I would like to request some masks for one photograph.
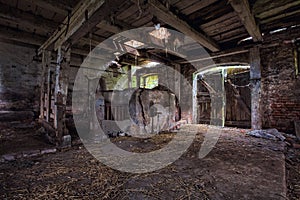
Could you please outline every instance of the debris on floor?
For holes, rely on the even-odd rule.
[[[284,143],[245,136],[239,129],[221,128],[222,134],[213,150],[203,159],[198,158],[199,151],[204,140],[204,136],[208,126],[196,125],[190,127],[190,131],[198,131],[197,135],[190,147],[177,161],[162,169],[152,172],[141,174],[131,174],[114,170],[106,166],[97,160],[82,146],[76,146],[69,150],[56,153],[24,158],[8,162],[0,163],[0,199],[92,199],[203,199],[275,199],[282,200],[286,199],[285,163],[284,156]],[[170,134],[158,134],[149,139],[136,139],[132,137],[120,137],[109,139],[119,147],[127,151],[138,152],[149,152],[162,147],[172,140],[174,133]]]
[[[274,140],[279,140],[284,141],[285,139],[285,138],[282,133],[281,133],[276,129],[267,129],[265,130],[254,130],[247,132],[247,135],[253,136],[254,137],[267,139]]]

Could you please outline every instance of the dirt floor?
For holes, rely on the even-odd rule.
[[[300,198],[300,149],[296,149],[291,147],[287,147],[286,152],[286,168],[287,184],[288,194],[287,192],[288,199],[293,200],[299,200]]]
[[[121,172],[112,169],[102,164],[90,155],[85,148],[81,145],[54,154],[50,154],[8,162],[0,163],[0,199],[7,199],[223,199],[286,199],[286,186],[285,159],[284,155],[285,147],[284,142],[278,142],[246,136],[246,130],[226,128],[222,129],[222,134],[213,150],[203,159],[198,159],[198,153],[203,141],[203,134],[208,126],[200,125],[194,125],[189,128],[198,131],[196,138],[186,153],[179,158],[176,162],[160,170],[151,173],[135,174]],[[119,147],[139,152],[155,149],[164,145],[173,138],[174,133],[160,134],[150,139],[136,139],[132,137],[124,137],[112,139]],[[290,164],[287,165],[288,189],[288,196],[292,199],[297,197],[299,178],[299,152],[287,152]],[[5,152],[6,145],[2,146],[2,139],[0,151]]]

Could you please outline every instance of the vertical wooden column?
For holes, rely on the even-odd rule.
[[[132,88],[132,68],[130,64],[128,67],[128,88]]]
[[[193,77],[193,89],[192,93],[193,93],[192,99],[193,103],[191,104],[193,104],[192,111],[192,122],[193,124],[197,124],[198,122],[198,101],[197,97],[198,91],[198,74],[194,74]]]
[[[51,56],[51,52],[50,52],[43,50],[42,57],[42,74],[40,86],[40,115],[39,117],[40,119],[44,119],[45,111],[44,107],[46,106],[47,107],[45,95],[45,82],[47,79],[47,84],[49,83],[48,80],[47,78],[46,80],[46,73],[48,69],[50,69]]]
[[[252,86],[251,93],[251,128],[255,130],[263,129],[262,128],[262,121],[261,100],[261,67],[260,52],[259,47],[254,47],[250,49],[250,81]]]
[[[46,112],[46,121],[49,122],[50,118],[51,101],[51,96],[52,96],[51,92],[52,84],[53,84],[51,80],[51,63],[49,63],[49,65],[47,73],[47,88],[46,95],[47,97],[45,102]],[[51,52],[49,52],[49,59],[51,56]],[[51,60],[50,58],[49,60]]]
[[[70,49],[66,50],[64,48],[60,47],[58,49],[57,59],[57,63],[55,77],[55,92],[54,96],[55,96],[54,118],[54,127],[56,131],[56,136],[58,144],[58,145],[62,145],[63,140],[63,136],[68,134],[68,132],[65,123],[65,115],[67,98],[68,90],[68,80],[67,71],[70,65]]]
[[[175,64],[174,71],[175,74],[174,75],[175,79],[174,77],[175,84],[174,82],[174,90],[176,94],[176,96],[179,102],[180,102],[181,96],[180,98],[181,92],[181,75],[180,70],[181,72],[181,68],[180,64]]]

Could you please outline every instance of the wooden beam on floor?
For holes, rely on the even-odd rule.
[[[248,0],[229,0],[230,3],[233,8],[240,18],[242,22],[249,34],[253,39],[255,42],[263,40],[262,35],[253,15],[250,9],[249,3]]]
[[[213,52],[219,51],[221,49],[220,48],[217,43],[207,36],[199,32],[192,27],[185,21],[179,18],[173,13],[165,6],[159,1],[157,0],[148,0],[148,2],[149,8],[152,12],[158,19],[175,28],[179,31],[188,36],[192,38],[197,42],[199,43]],[[137,4],[141,4],[139,0],[131,0]]]

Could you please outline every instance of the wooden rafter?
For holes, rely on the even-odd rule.
[[[0,3],[1,10],[0,11],[0,18],[1,20],[10,24],[18,24],[22,26],[23,27],[30,29],[34,29],[42,31],[46,34],[46,33],[51,32],[59,25],[51,20],[32,14],[28,12],[25,12],[16,8]]]
[[[107,21],[106,20],[102,20],[96,27],[103,30],[108,31],[112,33],[119,33],[123,31],[124,30],[120,27],[113,25]]]
[[[194,39],[194,40],[210,50],[214,52],[219,51],[220,49],[217,43],[207,36],[199,32],[192,27],[185,21],[179,18],[165,6],[157,0],[148,0],[148,2],[149,8],[152,12],[158,19],[175,28],[179,31],[185,34]],[[131,0],[137,4],[140,2],[137,0]]]
[[[277,1],[264,0],[262,1],[258,1],[254,4],[253,8],[253,12],[254,12],[256,18],[261,19],[265,19],[270,17],[274,17],[279,14],[286,14],[289,12],[283,12],[290,8],[300,5],[300,0],[293,0],[289,2],[290,1],[285,0]]]
[[[62,45],[68,41],[71,43],[79,39],[84,36],[92,29],[102,20],[119,8],[123,1],[111,0],[110,1],[102,0],[93,1],[87,0],[83,0],[74,8],[70,18],[66,17],[63,23],[64,24],[62,27],[58,28],[56,32],[39,48],[39,54],[43,49],[47,49],[53,45],[55,50]]]
[[[30,33],[7,27],[0,26],[0,38],[7,40],[11,40],[17,42],[21,42],[21,43],[33,45],[40,46],[46,39],[45,37],[31,33]]]
[[[99,0],[101,1],[81,1],[74,9],[70,18],[66,17],[63,23],[64,25],[56,30],[54,34],[39,48],[39,55],[44,49],[48,49],[51,48],[54,43],[56,43],[56,47],[55,49],[56,51],[57,47],[69,39],[74,33],[78,31],[84,22],[86,22],[86,11],[88,11],[88,15],[90,16],[94,14],[104,3],[104,0]]]
[[[258,26],[255,21],[255,19],[250,9],[249,3],[248,0],[229,0],[230,3],[233,8],[240,18],[242,22],[249,34],[253,39],[255,42],[258,41],[262,41],[262,35]]]
[[[35,5],[50,11],[64,15],[67,15],[68,11],[71,11],[73,7],[67,4],[63,2],[65,1],[49,0],[25,0]]]

